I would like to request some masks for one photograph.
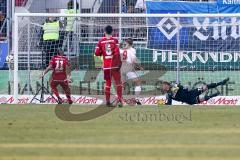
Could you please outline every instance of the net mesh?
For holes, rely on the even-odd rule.
[[[234,96],[239,94],[239,73],[238,75],[239,65],[238,60],[240,55],[239,50],[239,40],[240,34],[238,18],[234,17],[222,18],[218,17],[210,18],[202,17],[198,18],[154,17],[136,17],[130,14],[129,17],[122,18],[118,17],[70,17],[74,20],[72,32],[66,31],[66,26],[64,26],[66,19],[60,16],[55,18],[63,25],[59,25],[59,36],[58,45],[49,45],[55,55],[58,48],[64,49],[66,55],[69,59],[73,67],[72,77],[73,81],[71,85],[72,94],[83,95],[93,95],[104,94],[104,86],[103,73],[98,64],[101,60],[97,60],[93,55],[97,41],[103,36],[105,25],[112,25],[114,29],[113,36],[118,38],[121,42],[129,38],[133,38],[137,57],[141,62],[144,71],[135,71],[139,74],[142,81],[142,96],[162,95],[161,84],[161,80],[166,80],[172,82],[179,81],[182,85],[186,85],[191,89],[203,84],[220,81],[226,77],[230,77],[230,82],[226,85],[217,88],[223,95]],[[34,94],[40,83],[39,76],[46,65],[47,58],[51,58],[52,54],[46,54],[42,46],[42,30],[47,17],[21,17],[19,20],[19,42],[18,46],[19,52],[19,94]],[[124,91],[125,94],[134,94],[134,84],[130,81],[128,91]],[[45,85],[48,86],[48,75],[45,81]],[[214,92],[213,89],[208,92]]]

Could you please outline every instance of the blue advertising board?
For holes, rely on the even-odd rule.
[[[0,69],[4,69],[6,64],[6,62],[5,64],[6,58],[8,54],[8,43],[4,42],[0,42]]]
[[[229,5],[227,6],[232,5],[240,5],[240,0],[217,0],[217,4],[220,5]]]
[[[215,18],[203,17],[205,16],[198,18],[179,18],[173,17],[169,18],[163,17],[152,18],[148,18],[147,22],[149,27],[148,30],[148,48],[152,49],[165,50],[177,50],[177,36],[179,33],[180,45],[180,50],[189,51],[206,51],[210,52],[215,51],[219,52],[232,51],[240,51],[240,34],[239,30],[240,18],[238,17],[221,18],[217,17]],[[240,6],[218,6],[217,3],[210,3],[198,2],[194,3],[190,2],[166,2],[146,1],[147,13],[155,14],[158,13],[189,13],[194,14],[205,13],[240,13]]]

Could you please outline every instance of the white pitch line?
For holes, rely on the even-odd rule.
[[[240,144],[56,144],[48,143],[44,144],[44,143],[39,144],[35,143],[21,143],[17,144],[10,143],[8,144],[0,144],[0,148],[55,148],[74,148],[93,149],[97,148],[100,149],[111,149],[115,148],[122,149],[152,149],[156,148],[161,149],[167,149],[165,148],[174,149],[183,148],[187,149],[202,148],[208,148],[219,149],[223,148],[240,149]]]
[[[75,156],[77,157],[71,156],[31,156],[7,156],[3,157],[0,157],[1,160],[70,160],[68,159],[75,160],[123,160],[121,159],[128,160],[227,160],[225,159],[232,160],[239,160],[239,158],[237,157],[197,157],[188,157],[184,156],[178,157],[180,156],[174,157],[169,157],[163,156],[159,157],[149,156],[111,156]]]

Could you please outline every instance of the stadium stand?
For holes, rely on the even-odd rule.
[[[19,12],[37,12],[44,13],[61,12],[61,10],[67,9],[67,2],[69,1],[63,0],[50,0],[54,3],[47,3],[41,0],[16,0],[16,10]],[[81,19],[81,24],[78,24],[75,33],[75,35],[79,37],[77,43],[85,42],[89,42],[96,43],[98,39],[102,36],[102,29],[99,29],[99,26],[104,26],[105,24],[104,18],[102,19]],[[87,3],[83,3],[80,6],[80,12],[85,13],[119,13],[119,0],[91,0]],[[45,19],[39,18],[31,19],[32,24],[30,25],[30,29],[31,37],[36,37],[31,40],[31,50],[35,52],[31,52],[32,56],[31,57],[31,68],[37,68],[41,63],[40,58],[41,54],[41,50],[39,47],[39,43],[41,27]],[[127,34],[123,35],[122,34],[123,38],[131,37],[135,37],[135,39],[143,43],[146,39],[146,31],[139,32],[139,29],[134,29],[137,27],[146,25],[145,18],[140,21],[137,18],[133,21],[127,19],[123,20],[123,24],[126,26],[125,30],[131,30],[131,35]],[[27,61],[27,46],[23,44],[27,44],[27,37],[23,37],[27,35],[27,30],[28,32],[27,25],[29,23],[22,23],[21,29],[19,33],[20,38],[22,42],[19,42],[19,60],[20,66],[26,66]],[[135,4],[136,4],[137,0],[132,0],[128,1],[122,0],[122,13],[130,13],[130,9],[132,13],[140,13],[144,10],[138,10],[134,8]],[[113,18],[111,25],[116,26],[119,24],[118,20]],[[138,26],[132,27],[132,23],[138,20]],[[113,36],[118,36],[117,34]],[[91,38],[88,36],[91,35]],[[98,25],[91,25],[96,24]],[[115,32],[118,33],[118,31]]]
[[[2,41],[6,39],[7,33],[7,25],[6,21],[7,11],[7,4],[5,0],[0,0],[0,41]]]
[[[118,13],[119,11],[119,1],[117,0],[104,0],[102,3],[100,8],[98,12],[101,13]],[[111,6],[113,7],[108,7]]]
[[[104,18],[100,19],[100,18],[96,19],[82,18],[80,22],[76,25],[76,29],[74,34],[78,37],[76,43],[80,44],[83,43],[96,43],[99,38],[102,37],[103,29],[105,22]],[[22,12],[28,12],[35,13],[33,12],[45,13],[60,12],[67,9],[67,0],[51,0],[52,3],[46,3],[46,1],[38,0],[16,0],[16,5],[17,11]],[[124,25],[122,37],[123,40],[129,37],[133,37],[136,42],[141,44],[146,42],[147,36],[146,21],[144,18],[140,18],[130,19],[126,18],[121,20]],[[90,0],[86,3],[82,3],[80,6],[80,13],[119,13],[119,0]],[[33,56],[32,56],[31,64],[33,68],[37,67],[41,62],[39,58],[41,54],[41,50],[38,46],[39,43],[41,26],[45,20],[41,18],[32,18],[30,27],[31,37],[36,37],[31,40],[31,48]],[[19,35],[22,40],[19,45],[19,62],[24,64],[19,66],[25,66],[27,53],[27,46],[23,44],[27,44],[27,37],[23,37],[27,35],[27,23],[22,23],[21,29]],[[144,8],[134,8],[138,0],[122,0],[122,9],[121,13],[141,13],[145,12]],[[117,27],[119,23],[118,19],[112,18],[111,25]],[[185,0],[188,1],[197,1],[195,0]],[[77,54],[75,53],[71,53],[72,55]],[[117,29],[115,33],[118,33]],[[129,32],[125,31],[129,29]],[[118,34],[113,36],[119,36]]]

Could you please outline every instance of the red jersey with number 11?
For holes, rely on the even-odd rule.
[[[52,67],[53,71],[52,76],[52,80],[61,81],[66,80],[67,78],[67,66],[70,66],[69,62],[67,58],[68,57],[58,55],[57,56],[53,56],[50,62],[49,62]]]

